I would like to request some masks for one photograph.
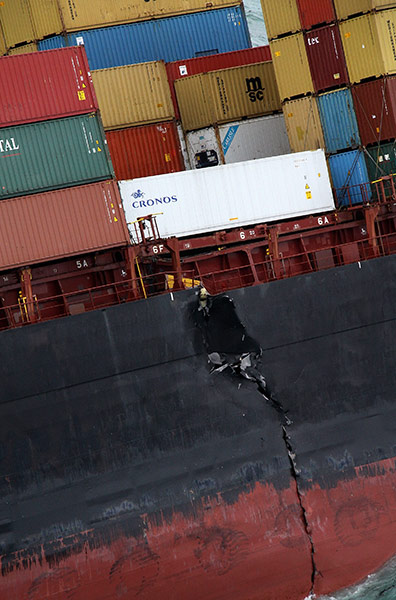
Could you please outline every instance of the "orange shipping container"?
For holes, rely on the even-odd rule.
[[[174,116],[174,110],[164,61],[157,61],[92,71],[92,77],[105,130],[116,129],[139,124],[171,120]]]
[[[272,62],[268,61],[255,64],[225,69],[183,78],[175,81],[175,90],[180,111],[182,124],[185,131],[189,131],[202,128],[219,123],[229,122],[245,118],[270,114],[281,110],[281,106]]]
[[[107,132],[106,137],[116,177],[119,180],[136,178],[175,172],[184,170],[184,163],[181,152],[179,136],[175,122],[168,122],[148,125]]]
[[[103,249],[125,246],[129,243],[129,234],[120,198],[117,184],[113,181],[97,183],[4,200],[0,202],[0,269],[4,270],[38,263]]]

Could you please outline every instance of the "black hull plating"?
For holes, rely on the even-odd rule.
[[[280,572],[284,558],[301,570],[301,581],[287,589],[267,578],[262,582],[255,572],[238,577],[237,566],[215,573],[221,580],[219,591],[213,592],[212,573],[196,548],[192,554],[202,572],[197,571],[189,585],[209,585],[213,598],[227,597],[232,589],[233,597],[298,598],[311,591],[326,592],[355,582],[395,553],[396,481],[393,474],[396,451],[395,414],[396,258],[390,257],[231,292],[239,319],[262,348],[261,367],[274,394],[294,423],[283,430],[281,416],[251,382],[226,372],[210,374],[206,350],[192,314],[198,300],[193,290],[2,333],[1,444],[1,507],[0,536],[3,575],[0,586],[12,598],[32,597],[37,570],[26,576],[32,565],[49,570],[88,549],[109,548],[121,538],[148,543],[153,556],[162,557],[150,542],[147,531],[173,530],[162,550],[171,553],[185,523],[204,523],[215,505],[246,511],[232,550],[245,573],[255,556],[264,557]],[[169,589],[159,566],[147,585],[133,591],[146,597],[182,598],[189,581],[187,572],[179,573],[168,557],[166,572]],[[255,500],[253,494],[273,488],[279,506]],[[265,529],[271,511],[273,540],[278,534],[280,551],[274,552]],[[82,575],[71,587],[75,598],[87,583]],[[369,479],[377,494],[358,493]],[[261,528],[260,541],[247,532],[250,525]],[[96,586],[86,597],[102,598]],[[233,528],[223,515],[222,531]],[[361,522],[353,521],[353,512],[363,514]],[[340,574],[339,565],[347,560],[347,570]]]

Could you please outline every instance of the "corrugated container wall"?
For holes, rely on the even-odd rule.
[[[33,42],[32,43],[26,44],[22,46],[18,46],[8,50],[7,55],[11,55],[9,56],[28,53],[36,52],[38,51],[38,47],[37,43]]]
[[[307,30],[319,24],[330,23],[335,21],[335,13],[332,0],[309,0],[297,0],[297,2],[302,30]]]
[[[60,119],[0,129],[0,199],[20,195],[112,178],[114,175],[108,150],[100,120],[97,115],[84,115],[65,119]]]
[[[271,60],[271,54],[269,46],[264,46],[249,48],[241,50],[182,60],[166,63],[166,67],[172,98],[174,105],[176,118],[180,118],[174,87],[174,82],[184,77],[206,72],[261,62]]]
[[[250,37],[244,11],[240,6],[226,9],[205,11],[171,18],[147,21],[126,25],[89,30],[67,35],[66,39],[60,36],[39,42],[39,49],[42,50],[84,43],[91,70],[159,60],[169,62],[182,59],[243,49],[251,46]]]
[[[299,152],[309,150],[324,149],[325,146],[323,133],[316,99],[310,96],[285,102],[283,106],[283,112],[285,119],[286,128],[292,152]]]
[[[35,264],[87,252],[91,252],[103,249],[124,246],[129,243],[129,234],[117,185],[113,180],[43,193],[0,201],[0,235],[2,242],[0,246],[0,270]]]
[[[369,14],[340,23],[340,27],[347,65],[351,82],[358,82],[366,78],[395,73],[396,69],[396,9],[392,9]]]
[[[396,138],[396,77],[386,77],[374,81],[353,86],[352,91],[357,119],[362,143],[364,145],[372,144],[382,140],[390,140]]]
[[[178,132],[175,122],[168,122],[107,132],[106,136],[115,174],[117,179],[131,179],[139,177],[145,177],[184,170],[184,164],[181,152]]]
[[[57,34],[62,31],[62,24],[56,0],[3,0],[0,4],[0,23],[4,34],[7,47],[11,47],[24,42],[30,42],[39,40],[46,36]]]
[[[378,34],[378,37],[382,53],[383,63],[382,74],[391,74],[396,73],[396,9],[392,9],[388,10],[382,11],[376,13],[372,13],[371,17],[375,22]]]
[[[219,123],[281,111],[281,106],[276,84],[273,66],[271,62],[257,64],[215,71],[182,79],[175,82],[175,90],[180,111],[183,130],[188,131]]]
[[[296,0],[282,0],[280,3],[279,0],[261,0],[261,5],[265,23],[268,39],[270,40],[284,34],[300,30],[300,20]]]
[[[359,204],[366,200],[371,191],[368,183],[369,179],[364,157],[363,153],[359,150],[352,150],[347,152],[332,155],[328,159],[332,180],[333,186],[336,190],[337,202],[339,206],[346,206],[352,204]],[[339,188],[343,188],[348,185],[348,190]]]
[[[338,19],[345,19],[350,16],[369,11],[373,9],[382,9],[391,8],[395,6],[395,1],[387,0],[334,0],[334,4],[336,12]]]
[[[334,205],[326,162],[323,151],[317,151],[266,158],[154,177],[130,180],[120,182],[120,190],[127,221],[132,222],[150,212],[162,213],[156,218],[162,236],[188,236],[210,231],[272,221],[334,209]]]
[[[224,163],[228,164],[242,161],[251,160],[291,153],[283,115],[277,114],[220,125],[190,132],[186,136],[186,143],[192,169]]]
[[[396,151],[395,142],[384,144],[368,149],[368,157],[366,154],[366,163],[370,180],[372,181],[387,175],[396,174]]]
[[[315,91],[317,92],[347,84],[349,81],[345,59],[339,30],[337,25],[332,25],[313,30],[305,35],[306,50],[308,58],[313,83]]]
[[[383,69],[383,63],[375,23],[369,14],[340,23],[340,31],[344,49],[350,80],[352,82],[356,82],[369,77],[382,75]]]
[[[283,114],[276,114],[219,126],[219,132],[224,158],[226,164],[237,162],[287,154],[291,152],[286,130],[284,118]]]
[[[170,17],[182,14],[197,12],[212,9],[222,8],[238,4],[240,0],[197,0],[155,0],[155,2],[122,0],[77,0],[59,0],[62,17],[66,31],[72,31],[146,20],[161,17]]]
[[[98,106],[84,47],[73,47],[65,49],[34,53],[0,58],[0,87],[2,91],[0,98],[0,127],[69,116],[96,111]]]
[[[2,56],[6,53],[7,49],[3,34],[1,27],[1,23],[0,25],[0,56]]]
[[[333,153],[342,150],[355,148],[360,145],[360,139],[351,91],[347,89],[324,93],[319,95],[317,99],[321,122],[325,140],[326,152]]]
[[[174,117],[174,111],[164,62],[152,62],[146,63],[93,71],[92,76],[97,96],[103,124],[105,130],[116,129],[144,123],[167,121]]]
[[[299,33],[291,36],[270,42],[270,46],[272,55],[279,92],[282,100],[309,93],[314,91],[303,34]]]

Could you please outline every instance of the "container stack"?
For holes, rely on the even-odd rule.
[[[114,262],[111,254],[127,247],[129,236],[101,120],[84,48],[74,47],[60,50],[4,57],[0,58],[0,80],[3,90],[0,101],[0,206],[3,247],[0,266],[1,272],[14,270],[14,274],[1,279],[3,299],[11,296],[10,304],[16,304],[18,299],[15,295],[20,286],[18,270],[26,271],[26,266],[39,265],[40,277],[45,279],[48,272],[43,264],[49,260],[65,261],[72,256],[84,255],[87,268],[102,260],[103,267]],[[76,270],[75,265],[74,269],[62,268],[65,287]],[[31,270],[28,279],[24,278],[26,289],[39,284]],[[43,285],[48,296],[48,284]],[[10,281],[15,281],[16,285],[10,287]],[[110,252],[105,260],[102,254]],[[53,272],[62,273],[60,267]],[[84,280],[86,284],[89,277],[87,273]],[[25,317],[22,309],[19,317]]]
[[[180,119],[191,168],[201,168],[283,154],[290,152],[285,125],[276,84],[274,70],[268,47],[261,47],[237,52],[181,62],[167,64],[168,75],[176,101],[175,112]]]
[[[67,0],[11,0],[0,3],[0,20],[5,39],[4,46],[10,54],[78,45],[84,45],[99,97],[99,105],[117,178],[124,179],[179,171],[189,166],[188,158],[182,154],[183,139],[173,113],[163,61],[182,60],[239,51],[251,46],[246,18],[241,0],[214,0],[208,4],[205,0],[158,0],[154,3],[134,3],[124,0],[115,0],[111,3],[100,0],[75,0],[71,3]],[[116,85],[109,95],[108,90],[110,85]]]
[[[384,89],[396,70],[396,63],[393,56],[396,41],[394,37],[396,10],[388,8],[396,3],[380,0],[319,0],[286,0],[282,3],[270,0],[262,0],[263,13],[267,28],[290,144],[293,151],[312,150],[320,147],[325,148],[334,188],[364,184],[379,171],[373,158],[373,151],[365,147],[371,144],[378,144],[385,131],[380,116],[387,112]],[[338,203],[361,202],[367,192],[357,186],[347,201],[343,196],[344,192],[339,192]],[[385,154],[389,156],[389,147],[385,147]],[[373,112],[373,102],[377,109],[377,113]],[[367,171],[367,161],[372,165]],[[388,160],[389,169],[392,161]]]
[[[129,179],[184,170],[184,163],[166,69],[163,60],[92,71],[92,76],[105,131],[117,179]]]
[[[29,49],[43,50],[84,44],[91,69],[101,69],[137,63],[161,60],[170,61],[247,48],[251,45],[246,19],[241,0],[213,0],[209,3],[205,0],[157,0],[153,2],[130,2],[126,0],[72,0],[4,0],[0,5],[0,18],[1,28],[4,33],[4,48],[10,52],[25,44],[29,44]]]

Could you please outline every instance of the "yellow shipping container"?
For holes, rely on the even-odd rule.
[[[6,53],[7,49],[4,38],[1,28],[0,29],[0,56],[4,55]]]
[[[105,130],[117,129],[145,123],[161,122],[174,118],[174,110],[164,62],[158,61],[92,71],[92,77]]]
[[[396,9],[391,9],[378,12],[370,16],[375,22],[380,46],[382,55],[383,65],[383,74],[392,74],[396,73]]]
[[[340,19],[344,19],[352,15],[371,10],[372,6],[373,0],[334,0],[334,4],[336,12],[337,17]]]
[[[59,34],[62,30],[62,26],[58,7],[57,6],[57,0],[2,0],[0,3],[0,21],[4,34],[6,44],[8,48],[24,42],[30,42],[39,40],[48,35]]]
[[[301,28],[297,4],[297,0],[261,0],[261,5],[268,37],[270,40],[277,37],[282,34],[299,31]]]
[[[348,70],[351,83],[357,83],[367,78],[396,73],[396,9],[390,9],[368,14],[340,23],[340,29]]]
[[[239,4],[239,0],[197,0],[156,0],[151,2],[139,0],[72,0],[58,0],[66,31],[74,31],[78,30],[138,21],[159,17],[172,16],[211,9],[222,8]]]
[[[314,97],[311,96],[285,102],[283,106],[283,112],[290,145],[292,152],[300,152],[308,150],[316,150],[325,147],[323,132],[316,100]]]
[[[39,51],[38,50],[37,44],[33,42],[34,43],[27,44],[13,48],[8,51],[8,55],[11,55],[28,53]]]
[[[344,19],[356,14],[367,12],[373,9],[383,9],[396,7],[396,0],[334,0],[336,14],[339,19]]]
[[[183,78],[175,81],[175,89],[181,116],[184,131],[190,131],[216,124],[277,112],[281,110],[281,106],[272,61],[225,69]]]
[[[277,83],[281,99],[289,99],[301,95],[313,92],[314,90],[310,69],[307,56],[303,34],[298,32],[298,34],[272,41],[270,45]]]

